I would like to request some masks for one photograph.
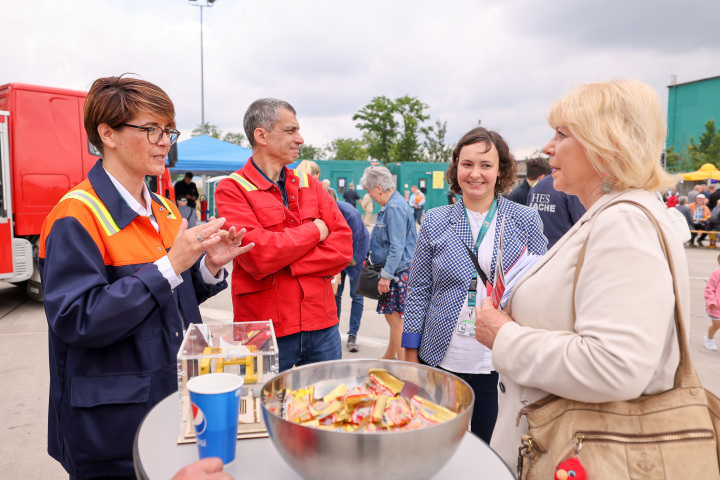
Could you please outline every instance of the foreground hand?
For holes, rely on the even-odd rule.
[[[493,306],[491,298],[484,298],[479,307],[475,309],[476,320],[475,323],[475,337],[477,341],[491,349],[493,348],[494,341],[500,328],[506,323],[514,321],[507,313],[497,309]]]
[[[256,244],[250,243],[244,246],[240,246],[246,231],[244,227],[236,234],[234,225],[227,231],[220,230],[212,235],[211,238],[215,237],[219,237],[220,241],[216,243],[208,243],[205,248],[206,254],[205,263],[211,275],[216,276],[218,271],[225,265],[237,256],[247,252],[252,249]]]
[[[224,218],[216,219],[212,219],[206,223],[197,226],[190,229],[187,228],[187,220],[183,218],[173,245],[167,254],[174,271],[178,275],[190,268],[197,260],[205,250],[221,240],[218,236],[213,236],[222,226],[225,222]]]
[[[389,292],[391,280],[389,279],[381,278],[379,282],[378,283],[378,291],[381,295],[386,293]]]
[[[222,471],[223,467],[222,459],[213,457],[203,459],[189,465],[180,470],[171,480],[232,480],[232,476]]]

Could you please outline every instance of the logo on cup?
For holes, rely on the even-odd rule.
[[[207,425],[207,421],[205,416],[203,412],[196,404],[192,403],[191,405],[193,418],[193,423],[196,431],[196,435],[201,435],[205,430]]]

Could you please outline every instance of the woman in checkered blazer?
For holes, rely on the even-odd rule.
[[[465,379],[476,393],[471,431],[489,443],[497,416],[497,394],[498,376],[493,367],[491,351],[474,339],[474,308],[486,295],[486,286],[476,271],[470,252],[476,255],[481,269],[490,285],[494,284],[500,227],[503,223],[503,264],[506,270],[516,262],[524,252],[542,256],[547,250],[547,240],[543,234],[542,223],[536,211],[508,200],[499,194],[515,181],[516,163],[505,140],[496,132],[477,127],[463,136],[453,151],[453,160],[446,174],[451,190],[463,196],[456,204],[431,209],[425,215],[417,241],[410,272],[402,344],[406,349],[406,360],[424,363],[450,371]]]

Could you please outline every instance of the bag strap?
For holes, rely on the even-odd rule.
[[[485,286],[489,283],[488,279],[486,275],[479,265],[479,261],[478,258],[465,243],[461,241],[461,242],[468,252],[470,256],[476,270],[482,281],[482,285]]]
[[[626,203],[634,205],[643,211],[654,226],[670,270],[673,281],[673,289],[675,297],[675,320],[680,356],[678,367],[674,379],[674,388],[701,387],[701,383],[690,357],[688,341],[683,314],[679,304],[679,292],[675,270],[667,240],[656,219],[645,206],[637,202],[629,200],[622,200],[610,203],[601,208],[596,214],[609,207],[621,203]],[[589,233],[578,256],[573,286],[573,325],[576,321],[575,294],[577,283],[584,260],[586,249],[590,237]]]

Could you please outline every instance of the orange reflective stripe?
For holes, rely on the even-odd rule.
[[[79,200],[89,207],[108,236],[111,236],[121,230],[115,222],[106,207],[96,198],[86,192],[81,190],[77,190],[68,193],[60,199],[61,202],[67,199],[74,199]]]
[[[257,187],[255,186],[246,179],[238,174],[234,172],[229,175],[229,178],[231,178],[240,184],[245,190],[250,191],[257,190]]]

